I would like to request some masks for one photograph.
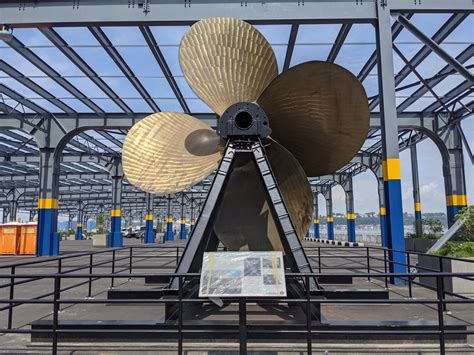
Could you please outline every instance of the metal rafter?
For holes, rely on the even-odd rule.
[[[296,40],[299,27],[299,25],[297,24],[292,24],[288,42],[287,49],[284,62],[283,68],[283,72],[289,69],[291,62],[292,55],[294,50]]]
[[[97,74],[68,44],[62,37],[51,28],[39,28],[39,31],[46,37],[75,65],[115,103],[126,113],[132,113],[132,110],[128,106]]]
[[[107,53],[111,58],[117,66],[124,74],[133,86],[147,103],[151,109],[155,112],[161,111],[159,107],[139,80],[125,61],[100,27],[89,27],[90,32],[91,32],[102,47]]]
[[[339,52],[343,45],[346,38],[349,33],[352,26],[352,24],[343,24],[341,27],[334,44],[332,47],[330,52],[327,58],[327,61],[331,63],[335,61]]]
[[[60,109],[69,114],[73,114],[77,112],[62,101],[58,99],[53,95],[49,92],[34,82],[30,79],[26,77],[20,72],[14,68],[4,61],[0,59],[0,69],[13,78],[22,84],[29,89],[36,93],[40,96],[47,100]]]
[[[140,30],[155,59],[159,65],[169,84],[173,92],[185,113],[190,113],[189,108],[174,78],[162,53],[151,31],[148,26],[139,26]]]
[[[439,29],[431,38],[435,43],[439,44],[452,33],[457,26],[469,15],[465,13],[458,13],[451,16]],[[425,60],[432,52],[428,46],[425,45],[411,58],[410,62],[412,67],[415,68]],[[405,65],[395,76],[395,85],[397,86],[411,74],[411,70],[409,66]],[[370,110],[373,110],[380,102],[379,97],[376,97],[369,105]]]
[[[63,88],[73,95],[75,98],[79,100],[97,114],[101,115],[104,114],[104,111],[79,90],[68,81],[65,79],[49,65],[28,48],[21,42],[15,37],[5,43],[9,46],[16,51],[27,60],[34,65]]]

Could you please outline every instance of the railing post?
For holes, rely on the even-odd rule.
[[[91,298],[92,296],[92,276],[89,277],[88,290],[88,297]],[[92,275],[93,269],[93,254],[90,254],[89,263],[89,274]]]
[[[443,355],[445,354],[445,345],[444,322],[444,315],[443,311],[444,305],[444,292],[442,278],[444,278],[440,275],[436,275],[436,286],[437,290],[438,308],[437,306],[438,314],[439,337],[440,347],[440,354]]]
[[[412,278],[410,277],[408,277],[408,283],[409,297],[411,300],[412,296]],[[409,273],[411,273],[411,263],[410,254],[411,253],[407,252],[407,268]]]
[[[179,247],[176,247],[176,266],[178,266],[179,260]]]
[[[115,272],[115,257],[116,251],[115,248],[112,252],[112,268],[111,266],[112,270],[111,271],[112,275],[111,280],[111,284],[110,288],[113,288],[114,286],[114,279],[113,275]]]
[[[387,251],[388,250],[384,249],[384,265],[385,281],[385,289],[388,289],[388,280],[387,275],[386,277],[388,271],[387,268]]]
[[[371,281],[370,272],[370,258],[369,247],[366,247],[366,253],[367,269],[367,274],[369,274],[367,279],[368,279],[369,283]]]
[[[444,301],[445,295],[445,291],[444,287],[445,287],[444,281],[444,277],[442,275],[441,278],[441,285],[442,297]],[[438,256],[439,263],[439,267],[440,273],[442,273],[444,272],[443,259],[441,256]],[[447,304],[443,303],[443,311],[446,311],[446,305]]]
[[[9,304],[8,323],[8,329],[12,329],[13,309],[13,303],[11,302]],[[9,299],[12,300],[14,297],[14,290],[15,278],[11,278],[10,281],[10,290]],[[11,275],[14,275],[15,273],[15,266],[12,266],[11,269]]]
[[[178,292],[178,355],[181,355],[183,352],[183,336],[182,332],[183,314],[183,306],[182,302],[183,292],[183,281],[182,276],[178,276],[178,281],[179,285]]]
[[[318,245],[318,265],[319,273],[321,273],[321,249]]]
[[[130,247],[129,262],[129,273],[131,276],[132,272],[132,268],[133,252],[133,247]]]
[[[307,354],[310,355],[312,354],[312,349],[311,328],[311,312],[310,283],[309,276],[305,276],[305,282],[306,304],[306,309],[307,331]]]
[[[52,354],[55,355],[57,354],[58,336],[57,330],[58,326],[59,307],[60,291],[60,276],[55,276],[54,281],[54,288],[53,309],[53,313],[52,336]]]
[[[247,338],[246,317],[246,299],[244,298],[239,298],[239,324],[240,346],[240,355],[246,355],[247,353]]]

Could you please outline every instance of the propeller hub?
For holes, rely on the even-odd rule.
[[[218,122],[217,132],[222,138],[255,137],[264,138],[269,136],[271,132],[267,116],[261,107],[253,103],[247,102],[241,102],[232,105],[223,113]]]

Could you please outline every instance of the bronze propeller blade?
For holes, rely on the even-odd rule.
[[[367,135],[369,126],[369,112],[367,96],[363,87],[357,78],[347,70],[335,64],[325,62],[313,61],[295,66],[286,71],[273,80],[257,101],[268,116],[272,130],[272,137],[292,153],[300,163],[308,176],[319,176],[332,173],[349,162],[361,147]]]
[[[277,62],[272,48],[263,35],[252,26],[244,21],[232,18],[212,18],[199,21],[188,30],[181,41],[179,51],[179,62],[185,78],[192,90],[215,112],[220,116],[232,104],[240,102],[255,102],[266,87],[278,74]]]
[[[167,194],[181,191],[199,182],[216,169],[221,158],[222,150],[220,137],[207,125],[194,117],[182,113],[172,112],[159,112],[146,117],[133,126],[128,133],[123,144],[122,159],[124,172],[130,183],[145,191],[156,194]]]

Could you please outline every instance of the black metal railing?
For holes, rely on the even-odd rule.
[[[473,304],[474,300],[467,297],[445,289],[445,279],[461,278],[470,281],[474,281],[474,273],[456,273],[416,266],[416,260],[421,253],[398,251],[405,253],[407,270],[413,267],[423,269],[424,273],[389,273],[390,264],[395,262],[388,259],[389,249],[374,247],[359,247],[309,246],[305,247],[309,259],[313,261],[315,273],[286,273],[287,280],[295,279],[305,281],[301,284],[307,286],[310,278],[328,274],[337,277],[347,276],[349,271],[352,278],[363,278],[373,283],[382,280],[381,287],[388,288],[390,279],[397,279],[406,281],[406,297],[395,299],[316,299],[312,297],[310,288],[305,288],[304,298],[298,299],[274,298],[227,298],[223,300],[225,304],[237,304],[239,309],[238,328],[231,330],[220,330],[210,329],[204,321],[198,328],[186,326],[183,316],[183,307],[188,304],[212,304],[211,300],[196,298],[191,299],[183,297],[183,286],[200,275],[196,273],[182,274],[156,272],[139,272],[143,270],[157,269],[158,261],[164,262],[166,268],[173,269],[177,264],[183,247],[158,246],[131,246],[125,247],[35,260],[0,266],[0,280],[8,280],[0,289],[9,288],[7,299],[0,299],[0,312],[8,311],[7,324],[0,328],[0,333],[20,333],[24,334],[45,333],[51,335],[52,353],[57,354],[59,335],[79,331],[79,329],[65,329],[60,327],[60,308],[68,305],[91,304],[178,304],[177,323],[167,331],[176,336],[178,353],[182,353],[186,336],[216,332],[238,333],[241,354],[246,352],[249,334],[272,335],[277,331],[282,338],[288,331],[269,330],[264,327],[247,323],[247,304],[257,302],[262,305],[272,305],[283,303],[306,307],[306,323],[299,328],[291,330],[291,334],[305,336],[309,354],[312,350],[312,339],[318,335],[331,334],[347,334],[348,331],[315,328],[311,322],[310,309],[315,304],[361,305],[376,304],[413,304],[432,306],[436,312],[438,326],[436,330],[422,330],[423,334],[437,336],[439,340],[440,352],[445,354],[446,335],[456,334],[461,335],[473,334],[474,330],[446,329],[444,310],[451,304]],[[117,280],[122,279],[153,277],[157,275],[164,277],[177,277],[180,282],[176,299],[165,298],[155,299],[105,299],[91,298],[94,294],[93,282],[110,279],[110,286],[103,286],[100,291],[115,286]],[[51,329],[31,329],[13,326],[15,307],[28,306],[52,305],[52,320]],[[28,285],[36,281],[45,282],[52,282],[52,291],[26,298],[15,298],[15,286]],[[419,330],[357,330],[357,334],[418,334]],[[434,291],[431,298],[413,298],[413,284]],[[64,292],[85,286],[83,298],[67,298]],[[474,264],[474,261],[440,256],[432,256],[438,258],[440,269],[446,259]],[[432,278],[436,281],[434,287],[415,280],[419,276]],[[352,266],[325,265],[335,259],[350,261]],[[31,271],[40,267],[53,269],[48,273],[36,273]],[[64,286],[66,282],[76,281],[70,285]]]

